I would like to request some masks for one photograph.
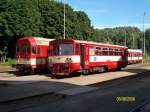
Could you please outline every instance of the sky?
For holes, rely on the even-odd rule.
[[[71,6],[75,11],[82,11],[86,12],[91,21],[92,26],[95,28],[103,29],[104,28],[110,28],[122,26],[135,26],[139,28],[141,30],[143,30],[143,17],[144,19],[144,23],[145,29],[150,28],[150,0],[65,0],[65,2]],[[64,2],[64,0],[60,0],[58,1]],[[145,15],[144,17],[144,13],[145,11]]]

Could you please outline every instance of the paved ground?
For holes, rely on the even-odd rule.
[[[128,76],[133,76],[137,74],[138,73],[150,70],[150,66],[139,67],[133,68],[133,65],[129,68],[123,71],[113,72],[109,72],[97,74],[94,74],[86,76],[81,76],[69,78],[59,79],[52,79],[49,77],[39,75],[27,76],[18,77],[0,78],[0,90],[3,92],[0,92],[0,102],[2,102],[16,99],[34,96],[35,95],[45,94],[55,92],[61,89],[69,89],[73,87],[77,87],[84,86],[92,84],[94,84],[102,82]],[[137,66],[136,64],[135,66]],[[8,92],[9,90],[9,94]]]
[[[48,96],[43,97],[39,97],[35,99],[30,100],[25,100],[13,102],[2,104],[0,106],[2,112],[10,111],[15,112],[62,112],[128,112],[132,110],[134,108],[138,106],[147,100],[150,99],[150,87],[149,89],[150,81],[150,72],[146,72],[148,73],[141,74],[137,76],[131,77],[126,79],[122,79],[105,83],[106,84],[99,84],[90,86],[98,88],[88,92],[80,94],[71,95],[71,96],[66,95],[65,97],[61,97],[59,96],[61,93],[57,95],[55,94]],[[135,99],[133,100],[117,100],[118,97],[131,97]]]
[[[48,111],[57,112],[63,112],[61,111],[70,112],[70,111],[75,112],[79,111],[82,112],[100,112],[98,111],[105,112],[126,112],[132,109],[148,99],[150,99],[150,87],[149,89],[150,81],[150,66],[146,65],[147,66],[131,65],[128,69],[124,71],[114,72],[110,72],[80,77],[76,77],[61,79],[53,79],[38,75],[34,76],[14,77],[9,78],[5,78],[1,77],[0,80],[0,112],[5,112],[9,111],[16,112],[35,112],[33,111],[40,112],[50,112]],[[121,77],[128,74],[132,74],[134,78],[130,77],[123,79],[113,81],[109,81],[103,84],[102,83],[89,86],[82,86],[100,82],[113,79],[113,78],[118,76]],[[131,97],[135,98],[135,101],[119,101],[115,99],[118,97],[125,97],[123,96]],[[139,75],[135,75],[135,73],[144,72],[146,73]]]
[[[141,108],[139,112],[150,112],[150,103],[147,104],[143,107]]]
[[[1,84],[5,85],[9,85],[12,84],[10,85],[15,84],[24,84],[37,82],[44,81],[48,81],[48,80],[52,78],[50,77],[49,77],[42,75],[28,75],[30,76],[26,76],[14,77],[0,77],[0,84],[3,85]]]
[[[1,85],[0,88],[0,103],[4,102],[8,102],[9,101],[21,99],[34,96],[36,95],[40,95],[51,94],[55,92],[67,89],[79,87],[80,86],[62,83],[52,82],[45,81],[43,82],[38,82],[25,84],[9,85]]]

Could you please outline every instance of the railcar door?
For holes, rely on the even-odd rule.
[[[123,54],[122,57],[122,63],[123,61],[122,67],[126,67],[128,63],[128,49],[125,49]]]
[[[88,47],[86,45],[82,44],[80,44],[80,63],[81,69],[88,69],[89,67],[89,65],[88,56],[89,58],[88,53]]]
[[[84,53],[85,55],[84,45],[81,44],[80,47],[80,63],[81,69],[84,69],[84,63],[85,65],[84,60]]]

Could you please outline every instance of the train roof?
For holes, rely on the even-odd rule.
[[[36,42],[37,45],[49,45],[49,42],[53,40],[55,39],[53,39],[41,38],[34,38]]]
[[[142,50],[140,49],[128,49],[129,52],[142,52]]]
[[[101,45],[106,46],[118,47],[123,48],[129,48],[125,46],[116,45],[110,44],[101,43],[90,41],[79,40],[69,39],[57,39],[56,42],[57,40],[60,41],[58,40],[63,41],[67,41],[65,40],[69,41],[73,41],[78,43],[89,44]]]
[[[87,41],[79,40],[73,40],[76,42],[80,43],[93,44],[99,45],[110,46],[116,47],[127,48],[126,46],[115,45],[111,44],[100,43],[91,41]]]
[[[34,42],[38,45],[49,45],[49,42],[55,39],[51,39],[40,37],[24,37],[18,40],[26,40],[26,39],[30,41],[32,44]]]

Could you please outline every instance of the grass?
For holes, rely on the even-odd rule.
[[[11,65],[16,64],[16,60],[14,59],[12,59],[8,58],[6,62],[2,63],[0,63],[0,67],[5,66],[13,66]]]
[[[146,54],[143,58],[143,62],[146,63],[150,63],[150,54]]]

